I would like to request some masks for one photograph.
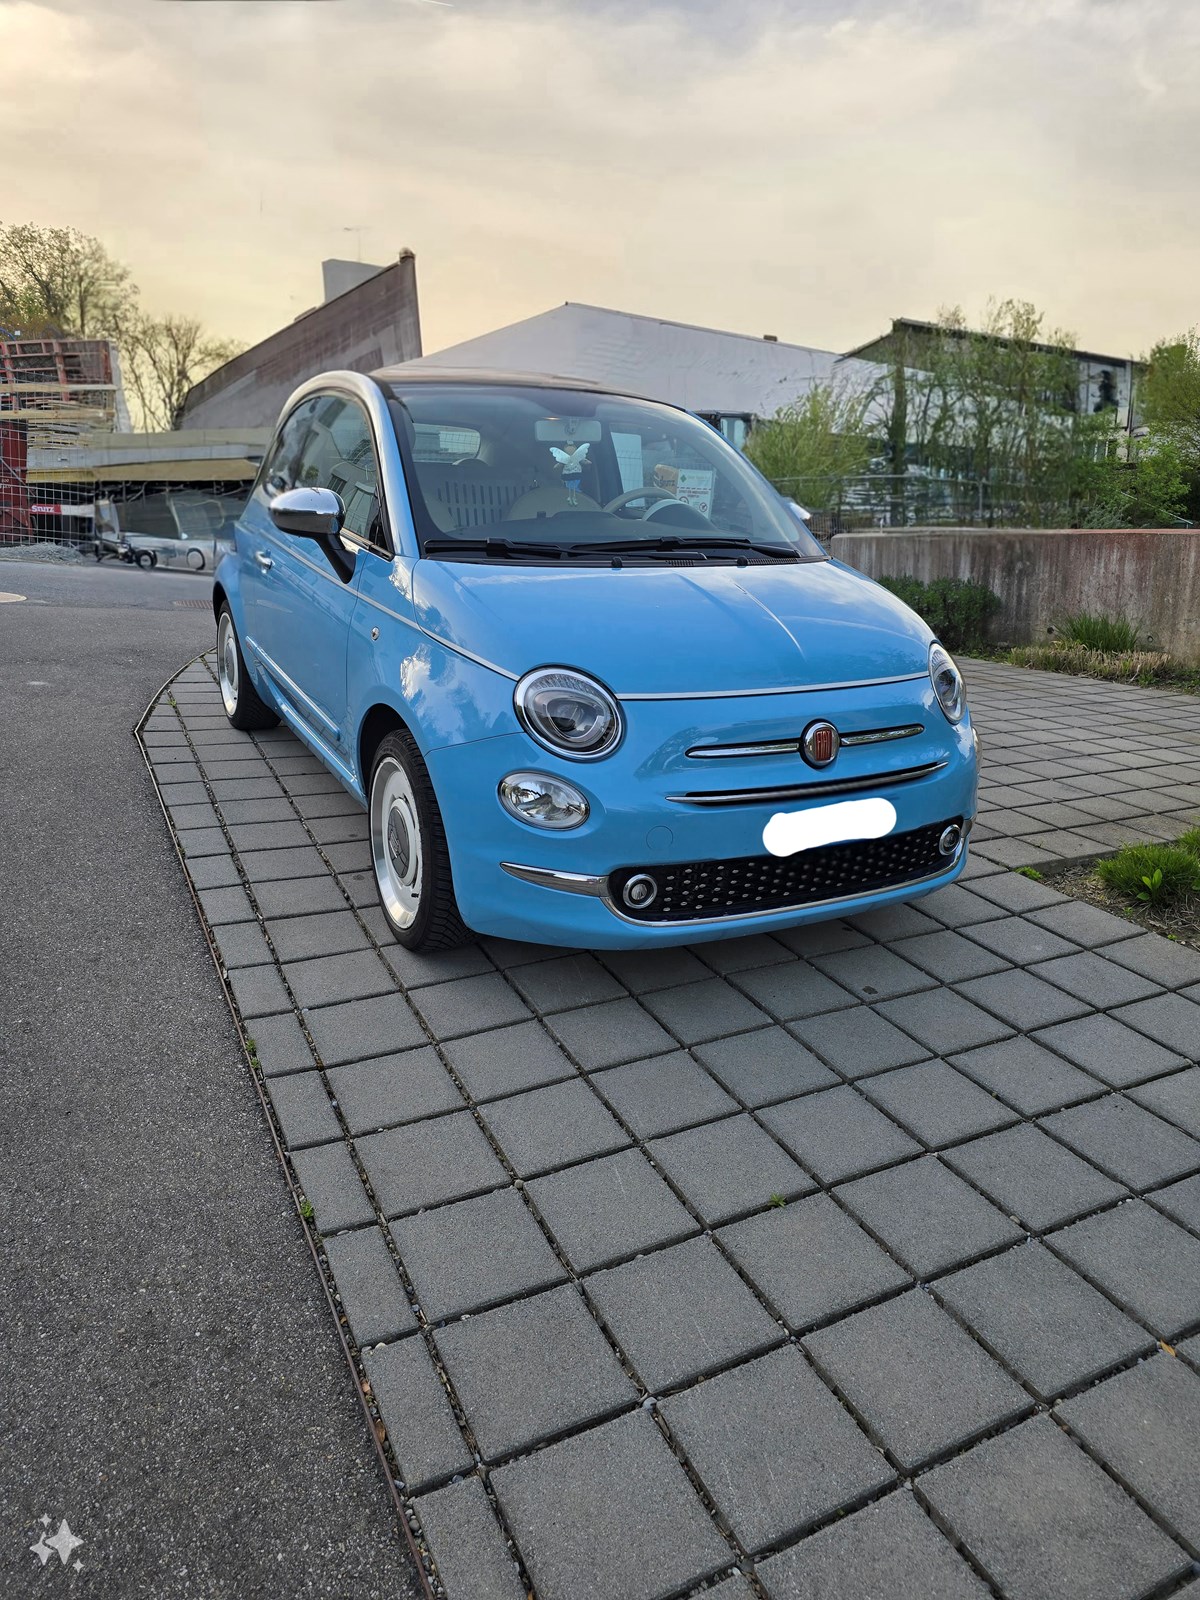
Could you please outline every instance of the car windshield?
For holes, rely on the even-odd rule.
[[[770,485],[710,425],[672,407],[604,393],[505,383],[426,382],[390,385],[390,410],[398,437],[423,553],[442,559],[596,559],[772,562],[826,560],[824,551]]]

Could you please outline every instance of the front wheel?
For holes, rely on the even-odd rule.
[[[278,725],[279,717],[259,696],[247,672],[228,603],[223,601],[219,613],[217,651],[219,684],[225,711],[231,725],[240,731],[264,730]]]
[[[154,554],[149,551],[141,551],[136,554],[135,558],[137,566],[147,571],[156,565],[156,560]]]
[[[369,788],[369,827],[373,865],[381,907],[395,939],[407,949],[430,952],[459,946],[470,937],[457,906],[443,821],[427,769],[412,737],[399,730],[384,737],[376,752]]]

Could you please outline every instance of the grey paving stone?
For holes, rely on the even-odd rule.
[[[793,959],[783,963],[736,973],[732,981],[772,1017],[785,1022],[854,1006],[855,997],[832,979],[805,961]],[[766,1019],[760,1014],[756,1020],[760,1023]]]
[[[1013,1030],[955,992],[944,987],[880,1003],[878,1009],[883,1016],[908,1032],[934,1054],[945,1055],[979,1046],[1007,1036]],[[992,978],[969,980],[965,987],[969,990],[972,984],[987,984],[1010,978],[1010,973],[1001,973]]]
[[[845,1077],[855,1079],[876,1072],[926,1059],[932,1052],[865,1005],[859,1005],[850,1010],[793,1023],[788,1030]]]
[[[799,1165],[748,1114],[726,1118],[655,1140],[648,1147],[651,1154],[709,1226],[765,1206],[774,1196],[789,1199],[812,1192],[815,1185]]]
[[[432,1047],[425,1046],[328,1070],[328,1077],[352,1137],[464,1107],[464,1099]]]
[[[1011,1124],[1017,1119],[1012,1111],[944,1061],[934,1060],[863,1079],[861,1091],[917,1139],[933,1149]]]
[[[638,1395],[574,1284],[568,1284],[471,1317],[436,1332],[436,1342],[483,1456],[488,1462],[634,1404]]]
[[[1137,974],[1117,965],[1104,954],[1082,952],[1044,962],[1030,968],[1030,972],[1053,983],[1092,1006],[1103,1007],[1139,999],[1161,992],[1158,986]]]
[[[481,1102],[506,1094],[574,1076],[577,1069],[536,1020],[509,1027],[480,1033],[446,1043],[444,1053],[472,1097]]]
[[[412,1493],[456,1472],[467,1471],[472,1464],[471,1455],[456,1424],[450,1402],[419,1334],[363,1352],[364,1366],[406,1488]]]
[[[1195,1233],[1200,1233],[1200,1174],[1153,1192],[1147,1197],[1155,1206],[1164,1211]]]
[[[651,992],[643,998],[644,1007],[683,1044],[696,1044],[761,1026],[768,1020],[763,1011],[722,978],[712,978],[702,982],[688,984],[679,988]],[[739,973],[739,979],[744,981],[745,975]]]
[[[341,871],[333,882],[338,886],[347,900],[361,912],[378,908],[378,894],[373,872],[369,871],[351,872]]]
[[[468,945],[453,949],[428,953],[407,950],[397,943],[386,924],[378,904],[359,908],[359,914],[381,948],[384,959],[406,989],[413,989],[458,978],[492,973],[495,969],[479,945]]]
[[[896,1492],[759,1564],[756,1571],[771,1600],[982,1600],[990,1593],[920,1507],[909,1488]]]
[[[724,975],[775,964],[786,963],[789,959],[788,951],[774,935],[756,934],[720,940],[708,941],[694,947],[698,957],[709,968]]]
[[[186,864],[187,872],[197,891],[209,890],[240,885],[241,879],[234,859],[230,856],[223,854],[198,857],[188,857]]]
[[[1138,1190],[1155,1187],[1200,1168],[1200,1143],[1119,1094],[1109,1094],[1099,1100],[1070,1108],[1042,1120],[1043,1127],[1118,1181]]]
[[[582,1078],[575,1078],[488,1103],[484,1109],[484,1118],[515,1171],[523,1178],[618,1149],[630,1143],[627,1134]]]
[[[1041,1244],[1033,1240],[940,1280],[935,1293],[1014,1371],[1046,1400],[1154,1346],[1148,1334]]]
[[[1016,1600],[1127,1600],[1150,1593],[1189,1565],[1187,1557],[1141,1512],[1137,1505],[1048,1418],[1042,1415],[979,1445],[965,1455],[934,1470],[920,1480],[921,1491],[996,1580],[1002,1592]]]
[[[307,815],[309,830],[319,845],[326,846],[345,843],[367,843],[369,836],[366,812],[357,809],[318,816],[310,812]]]
[[[1014,1418],[1032,1405],[1024,1391],[925,1293],[916,1290],[805,1337],[805,1342],[820,1366],[907,1471],[1003,1422]]]
[[[175,804],[169,807],[173,824],[180,831],[202,828],[219,828],[219,821],[216,811],[210,802],[206,800],[201,803]]]
[[[1126,1190],[1032,1124],[1024,1123],[944,1152],[942,1159],[984,1192],[1007,1214],[1020,1220],[1027,1228],[1039,1232],[1072,1220],[1086,1212],[1124,1197]]]
[[[303,825],[294,818],[285,822],[276,821],[234,824],[230,825],[230,835],[235,849],[244,855],[248,851],[309,847],[311,841]]]
[[[308,960],[288,963],[284,968],[284,975],[299,1005],[306,1009],[395,992],[395,981],[392,974],[373,950],[368,948],[337,954],[324,955]]]
[[[1001,970],[1007,965],[1007,958],[952,930],[948,929],[899,942],[894,949],[940,982],[951,983]],[[982,924],[982,930],[1006,927],[1012,919],[1003,919],[999,922]]]
[[[313,1208],[316,1229],[323,1234],[366,1225],[374,1221],[374,1212],[346,1144],[341,1141],[294,1151],[291,1158],[299,1184]]]
[[[1039,1031],[1034,1038],[1112,1087],[1120,1088],[1160,1074],[1182,1064],[1183,1058],[1163,1048],[1160,1044],[1109,1016],[1092,1015]]]
[[[628,991],[590,954],[581,952],[563,956],[558,959],[528,964],[512,970],[512,981],[535,1012],[544,1014],[624,997]]]
[[[1083,1014],[1090,1009],[1089,1005],[1026,970],[1012,969],[1003,972],[967,981],[959,986],[961,994],[999,1017],[1012,1028],[1024,1031],[1046,1026]]]
[[[1200,1437],[1200,1378],[1186,1364],[1163,1353],[1122,1373],[1059,1405],[1058,1412],[1075,1432],[1182,1537],[1194,1546],[1200,1545],[1200,1479],[1195,1470],[1197,1441]]]
[[[980,896],[958,883],[921,898],[921,911],[948,927],[957,928],[971,926],[1003,915],[1003,911],[989,899]]]
[[[229,985],[244,1020],[249,1024],[256,1018],[293,1010],[292,1001],[273,964],[239,968],[229,972]]]
[[[763,1308],[710,1239],[690,1239],[587,1277],[587,1293],[649,1392],[655,1395],[731,1361],[767,1348],[784,1338],[784,1330]]]
[[[586,1271],[696,1232],[698,1226],[639,1150],[630,1149],[534,1180],[528,1186],[529,1195],[577,1271]]]
[[[285,1146],[290,1150],[341,1139],[342,1131],[320,1073],[313,1070],[266,1079],[266,1087],[280,1126]]]
[[[795,1534],[862,1495],[877,1491],[894,1480],[894,1471],[808,1365],[796,1345],[787,1345],[665,1400],[660,1407],[667,1424],[744,1547],[751,1550]]]
[[[206,920],[213,926],[256,921],[256,913],[244,889],[239,886],[221,886],[205,889],[197,885],[197,894]]]
[[[804,924],[790,929],[781,930],[772,937],[796,955],[808,960],[816,955],[860,947],[870,942],[866,935],[846,922],[839,920],[827,920]]]
[[[1136,1200],[1047,1236],[1051,1247],[1168,1343],[1200,1320],[1200,1241],[1143,1202]]]
[[[754,1107],[820,1088],[835,1086],[839,1080],[832,1071],[782,1027],[773,1026],[695,1047],[693,1054],[740,1101]]]
[[[843,1211],[826,1195],[813,1195],[722,1228],[717,1236],[740,1266],[793,1329],[805,1328],[855,1309],[887,1293],[906,1286],[910,1277]]]
[[[328,1067],[355,1060],[379,1056],[426,1043],[426,1036],[402,994],[394,993],[310,1010],[306,1016],[307,1025],[322,1059]]]
[[[1018,1037],[952,1056],[951,1062],[985,1088],[1012,1106],[1024,1116],[1033,1116],[1096,1094],[1099,1086],[1095,1080],[1030,1038]]]
[[[324,1240],[323,1246],[355,1342],[362,1348],[381,1341],[395,1339],[416,1329],[417,1321],[386,1243],[377,1226],[337,1234]]]
[[[449,1600],[526,1600],[526,1592],[515,1563],[480,1480],[473,1475],[421,1497],[414,1503],[425,1541]]]
[[[208,803],[208,788],[198,779],[192,782],[170,783],[163,781],[165,774],[156,774],[159,780],[159,787],[164,803],[171,807],[192,803]]]
[[[592,1082],[640,1138],[648,1138],[737,1111],[736,1102],[683,1050],[595,1073]]]
[[[221,805],[230,800],[266,799],[279,797],[282,792],[278,782],[268,775],[264,777],[219,779],[211,781],[212,792]]]
[[[270,962],[273,958],[261,926],[256,922],[222,925],[214,930],[214,936],[222,961],[228,970]]]
[[[938,931],[943,925],[933,917],[918,909],[913,904],[895,904],[864,913],[849,920],[849,926],[884,943],[920,934]]]
[[[295,820],[295,813],[290,803],[280,793],[277,798],[240,800],[228,800],[221,805],[221,814],[226,824],[231,827],[237,824],[290,822]]]
[[[592,1070],[675,1049],[677,1045],[671,1035],[633,999],[629,998],[557,1014],[547,1021],[547,1026],[563,1046],[585,1070]]]
[[[488,937],[482,941],[483,948],[497,968],[506,970],[535,961],[560,958],[565,952],[560,947],[529,942]]]
[[[893,949],[880,945],[868,945],[813,959],[815,965],[860,999],[871,1000],[894,997],[934,986],[936,981]]]
[[[451,981],[411,991],[410,998],[436,1038],[446,1039],[489,1030],[529,1019],[530,1011],[499,973],[491,973]]]
[[[428,1319],[435,1320],[455,1316],[560,1282],[567,1275],[518,1192],[510,1187],[404,1218],[392,1224],[392,1236]]]
[[[1046,884],[1031,880],[1018,873],[1005,871],[976,884],[973,891],[1006,910],[1015,913],[1024,913],[1054,905],[1062,905],[1067,903],[1061,893]]]
[[[372,860],[369,846],[365,843],[332,843],[323,847],[324,853],[336,872],[342,875],[349,873],[367,872],[371,870]]]
[[[256,1019],[247,1030],[247,1037],[253,1041],[259,1066],[266,1077],[309,1070],[315,1065],[311,1049],[296,1017],[289,1013]]]
[[[637,994],[673,987],[711,977],[711,971],[693,952],[680,948],[647,951],[603,952],[602,961],[628,989]]]
[[[252,885],[311,877],[326,878],[329,870],[317,851],[311,844],[296,848],[256,850],[240,853],[239,859],[243,871]]]
[[[279,918],[344,911],[347,903],[333,879],[326,874],[322,876],[284,879],[278,882],[257,882],[254,887],[255,896],[264,918],[270,921]]]
[[[1200,1004],[1181,993],[1164,993],[1153,998],[1122,1007],[1112,1013],[1119,1020],[1125,1022],[1191,1062],[1200,1061]]]
[[[1080,901],[1068,901],[1056,905],[1035,910],[1030,913],[1031,920],[1084,947],[1093,948],[1131,937],[1139,931],[1137,925],[1102,909]]]
[[[765,1124],[822,1183],[833,1183],[920,1153],[921,1147],[851,1087],[843,1086],[763,1109],[760,1116]]]
[[[923,1278],[962,1263],[1021,1237],[1020,1229],[931,1155],[841,1186],[837,1196],[916,1275]]]
[[[508,1177],[470,1112],[464,1111],[364,1136],[356,1145],[382,1210],[389,1218],[506,1184]]]
[[[714,1526],[651,1416],[639,1410],[495,1470],[490,1479],[542,1600],[641,1600],[686,1590],[694,1582],[729,1567],[731,1551]]]
[[[1110,959],[1163,987],[1175,988],[1200,980],[1200,951],[1171,941],[1156,934],[1148,933],[1120,943],[1112,949]]]

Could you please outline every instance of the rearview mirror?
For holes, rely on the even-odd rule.
[[[322,541],[337,537],[344,523],[345,509],[340,496],[332,490],[322,487],[300,487],[284,491],[273,497],[269,504],[269,512],[273,522],[280,531],[300,537]]]

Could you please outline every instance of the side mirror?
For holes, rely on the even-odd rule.
[[[345,508],[340,496],[330,489],[322,487],[301,487],[287,490],[273,497],[269,504],[269,512],[273,522],[280,531],[300,537],[322,541],[338,537],[344,522]]]

